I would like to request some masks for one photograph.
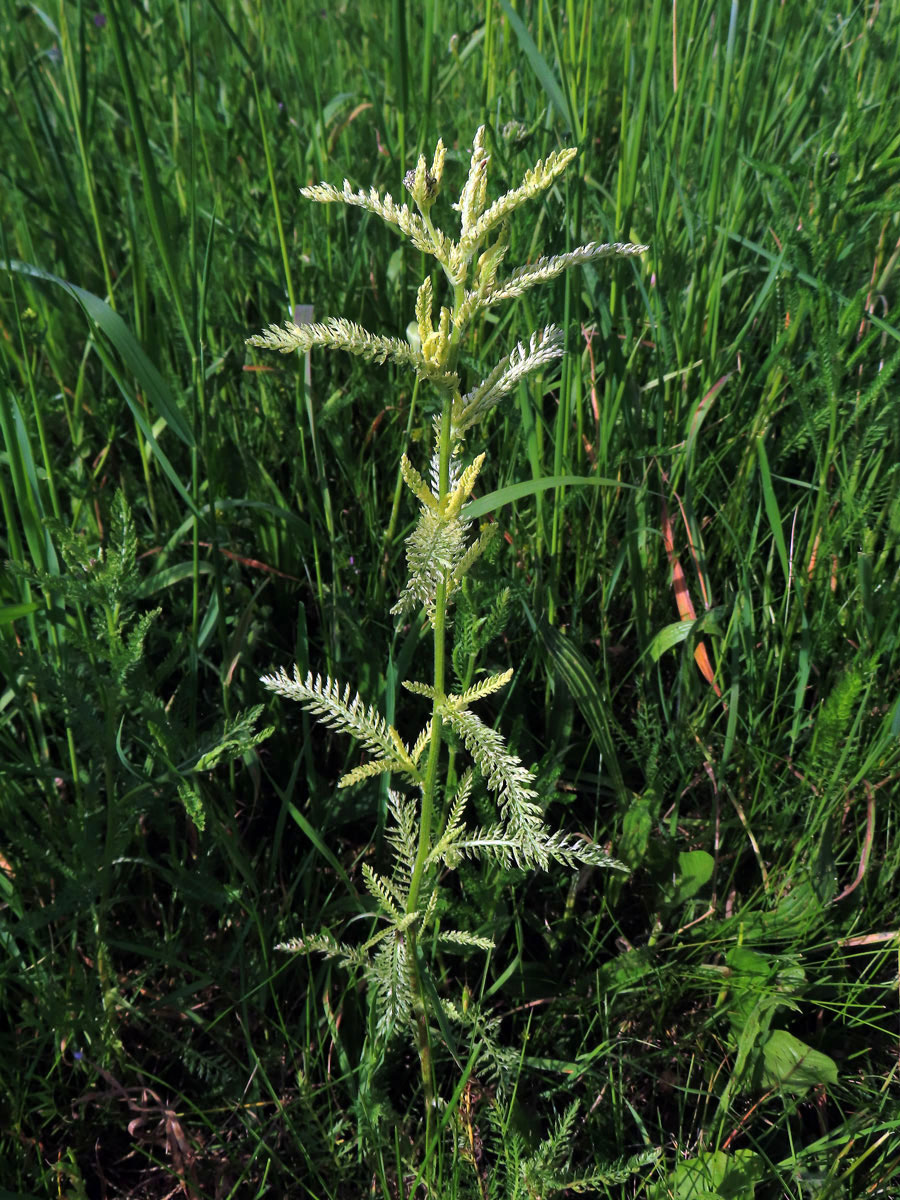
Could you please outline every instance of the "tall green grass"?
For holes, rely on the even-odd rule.
[[[440,133],[449,146],[487,122],[499,181],[565,142],[581,146],[580,171],[513,239],[511,259],[593,238],[650,242],[642,268],[589,269],[483,323],[485,353],[554,317],[573,334],[563,370],[494,421],[484,489],[521,486],[502,511],[502,574],[518,581],[503,656],[518,672],[502,718],[525,762],[537,764],[559,823],[587,829],[634,869],[625,884],[588,872],[569,890],[558,880],[473,872],[456,900],[499,944],[485,974],[446,962],[442,987],[466,981],[515,1083],[515,1103],[501,1111],[463,1063],[440,1151],[449,1195],[524,1196],[542,1144],[572,1158],[568,1178],[658,1147],[658,1160],[625,1185],[610,1167],[608,1195],[688,1196],[699,1186],[755,1197],[865,1196],[899,1187],[897,1046],[898,538],[900,531],[897,300],[900,16],[893,5],[591,3],[378,4],[110,3],[100,11],[60,0],[0,11],[0,505],[0,862],[2,973],[0,1188],[31,1195],[218,1196],[396,1194],[419,1135],[412,1064],[359,1062],[367,1014],[353,981],[325,963],[284,963],[270,949],[306,919],[325,929],[356,909],[362,860],[381,851],[359,838],[386,800],[376,787],[336,799],[328,782],[356,757],[341,743],[274,707],[272,737],[256,745],[251,730],[262,668],[294,661],[350,678],[402,728],[397,679],[422,648],[419,627],[392,630],[380,614],[403,581],[402,546],[412,517],[393,474],[403,446],[431,436],[426,400],[404,377],[325,357],[271,365],[246,356],[245,335],[301,303],[403,337],[421,267],[365,216],[304,207],[297,187],[325,178],[400,192],[403,174]],[[789,1035],[824,1058],[782,1071],[773,1056]],[[571,1129],[558,1124],[576,1097],[583,1113]]]

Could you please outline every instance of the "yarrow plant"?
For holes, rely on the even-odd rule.
[[[435,1021],[464,1020],[465,1005],[438,1002],[420,946],[434,926],[440,883],[463,859],[476,857],[526,869],[546,869],[550,864],[616,866],[604,850],[581,836],[552,831],[545,825],[534,778],[498,733],[475,712],[477,703],[509,684],[512,669],[472,682],[473,669],[458,671],[460,691],[449,690],[447,646],[451,605],[498,527],[490,523],[473,535],[465,510],[485,461],[485,453],[466,453],[477,425],[522,379],[563,354],[563,333],[552,324],[534,333],[498,362],[476,386],[463,393],[458,370],[459,353],[468,327],[480,313],[576,266],[600,258],[638,255],[647,247],[630,243],[589,243],[571,252],[540,259],[500,276],[509,245],[508,220],[517,209],[550,188],[577,155],[573,147],[552,153],[525,173],[521,184],[490,204],[488,198],[489,156],[483,127],[476,132],[467,180],[455,205],[461,230],[455,240],[434,225],[431,213],[444,184],[445,146],[439,141],[429,168],[423,156],[403,180],[416,211],[376,192],[322,184],[301,189],[306,199],[357,206],[377,215],[439,264],[450,290],[436,317],[431,276],[418,289],[415,312],[417,334],[407,341],[375,334],[348,320],[334,317],[320,324],[271,326],[248,343],[286,353],[324,346],[380,363],[390,360],[409,367],[437,390],[441,404],[434,423],[434,449],[426,479],[404,453],[400,465],[403,478],[420,505],[419,519],[407,542],[408,582],[391,612],[402,619],[420,605],[433,633],[433,672],[429,681],[407,680],[403,686],[430,704],[430,715],[412,744],[349,687],[330,678],[280,670],[261,679],[268,689],[301,703],[328,725],[354,736],[369,757],[338,781],[341,788],[388,773],[406,790],[389,790],[393,871],[387,876],[363,864],[364,881],[384,920],[373,937],[360,946],[339,943],[330,933],[303,934],[279,948],[295,951],[317,951],[364,970],[375,991],[378,1035],[387,1038],[404,1026],[414,1035],[420,1059],[426,1107],[426,1146],[430,1146],[437,1100],[431,1048]],[[492,941],[468,931],[440,928],[435,941],[445,947],[492,949]],[[476,827],[469,813],[478,788],[495,799],[494,822]],[[457,782],[450,763],[461,745],[473,761]]]

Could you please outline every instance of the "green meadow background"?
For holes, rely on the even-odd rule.
[[[401,452],[428,455],[432,399],[401,371],[315,352],[308,361],[249,351],[243,339],[303,305],[403,338],[425,263],[371,215],[303,201],[298,187],[321,180],[402,193],[403,174],[443,136],[450,194],[463,184],[474,129],[486,123],[495,186],[504,190],[553,148],[579,146],[577,166],[512,225],[511,265],[594,240],[647,242],[644,258],[592,265],[491,313],[463,365],[470,380],[551,319],[568,331],[565,363],[514,394],[490,421],[482,492],[527,484],[492,514],[504,533],[477,595],[486,607],[504,582],[513,589],[509,623],[480,665],[517,674],[492,715],[540,779],[550,827],[588,833],[631,871],[536,874],[471,866],[451,900],[455,922],[497,942],[493,954],[432,960],[438,994],[480,1005],[484,1033],[508,1054],[511,1087],[444,1056],[440,1195],[481,1199],[576,1193],[618,1197],[843,1198],[900,1194],[898,795],[900,791],[900,319],[900,6],[890,3],[383,0],[166,0],[9,3],[0,14],[0,1197],[405,1197],[422,1150],[416,1057],[401,1042],[383,1064],[370,1061],[365,990],[336,965],[273,950],[303,927],[344,933],[360,925],[361,864],[380,857],[386,797],[377,783],[338,793],[333,783],[360,751],[260,688],[260,673],[295,663],[349,682],[404,729],[418,710],[397,684],[429,649],[418,625],[398,629],[387,612],[405,581],[404,542],[415,513],[398,477]]]

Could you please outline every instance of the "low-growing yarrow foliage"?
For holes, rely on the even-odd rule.
[[[485,453],[466,453],[477,424],[526,376],[563,355],[563,333],[552,324],[534,333],[498,362],[475,387],[463,392],[457,368],[466,329],[481,312],[575,266],[606,257],[639,255],[646,247],[630,243],[589,243],[569,253],[546,257],[501,275],[509,245],[508,222],[515,210],[551,187],[577,155],[574,148],[553,152],[526,172],[520,185],[488,204],[489,156],[483,127],[476,132],[467,180],[455,205],[461,227],[456,241],[434,225],[431,211],[442,190],[446,148],[439,140],[429,169],[423,156],[404,181],[416,211],[386,195],[323,183],[301,191],[310,200],[343,203],[374,212],[440,265],[448,286],[448,300],[435,317],[433,281],[429,275],[417,290],[415,331],[406,340],[374,334],[348,320],[333,318],[319,324],[272,326],[248,343],[289,353],[319,346],[345,350],[375,363],[390,360],[409,367],[439,392],[440,410],[434,421],[434,449],[426,479],[404,453],[400,463],[403,478],[420,505],[419,519],[407,543],[409,579],[392,612],[402,619],[420,605],[434,636],[433,675],[429,681],[405,680],[405,688],[431,703],[431,715],[412,744],[348,686],[317,675],[279,670],[261,679],[267,689],[300,702],[331,727],[351,734],[367,753],[367,759],[338,781],[341,788],[387,773],[408,790],[390,790],[392,872],[386,876],[363,864],[364,881],[385,921],[363,945],[340,944],[330,933],[303,934],[280,947],[292,951],[318,951],[364,970],[376,990],[377,1032],[385,1038],[405,1026],[417,1040],[429,1117],[435,1097],[429,1035],[433,990],[423,986],[425,964],[418,947],[434,921],[440,881],[464,859],[477,857],[527,869],[545,869],[551,864],[617,866],[603,849],[582,836],[551,831],[545,824],[534,777],[508,748],[503,736],[477,716],[474,705],[509,684],[512,670],[473,681],[471,667],[455,691],[447,689],[446,651],[451,603],[498,528],[489,523],[473,535],[465,510],[485,461]],[[492,941],[466,931],[440,928],[438,945],[490,949]],[[477,788],[494,796],[496,820],[477,826],[469,815]],[[458,779],[451,778],[447,741],[464,746],[473,762]],[[448,1000],[444,1013],[462,1018],[464,1007]]]

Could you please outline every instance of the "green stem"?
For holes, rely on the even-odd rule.
[[[441,709],[445,696],[444,690],[446,651],[447,583],[445,579],[436,589],[434,620],[434,693],[430,744],[423,785],[418,844],[407,902],[407,913],[416,911],[426,864],[432,845],[431,835],[442,738],[442,720]],[[410,982],[415,1002],[416,1016],[416,1035],[426,1107],[426,1152],[432,1141],[435,1111],[435,1085],[427,1016],[426,998],[417,957],[417,935],[414,927],[408,934],[411,967]],[[448,399],[443,405],[439,459],[440,499],[444,498],[449,491],[450,425],[451,405]]]
[[[440,707],[443,700],[445,649],[446,583],[442,583],[437,590],[434,629],[434,684],[435,694],[431,726],[431,735],[423,789],[418,846],[408,897],[407,912],[416,911],[427,858],[431,848],[431,832],[442,736],[442,718]]]
[[[432,1142],[436,1107],[435,1100],[436,1092],[430,1039],[425,1001],[425,992],[417,956],[417,940],[414,930],[409,935],[410,971],[410,985],[414,996],[416,1045],[420,1061],[425,1107],[425,1154]]]
[[[430,744],[423,786],[423,793],[418,846],[407,904],[407,913],[416,910],[426,860],[431,848],[431,827],[440,753],[442,726],[441,708],[445,697],[444,691],[446,651],[447,580],[440,582],[436,590],[434,620],[434,665],[433,682],[434,694]],[[450,403],[446,402],[442,415],[441,438],[439,463],[441,501],[449,491],[450,417]]]
[[[446,638],[448,582],[445,578],[436,589],[433,625],[434,637],[433,703],[429,749],[422,789],[422,801],[417,849],[406,906],[407,914],[417,911],[424,872],[432,844],[432,828],[442,741],[442,708],[445,697]],[[416,1039],[420,1062],[426,1111],[425,1134],[425,1152],[427,1156],[434,1139],[435,1103],[435,1078],[428,1024],[427,1002],[418,960],[418,936],[414,927],[408,933],[410,960],[410,982],[416,1014]],[[438,478],[438,502],[442,505],[450,491],[451,423],[452,396],[445,395],[442,407]],[[452,321],[447,368],[455,370],[463,326]],[[457,313],[465,297],[465,281],[453,282],[453,315]],[[419,210],[427,229],[437,241],[427,208]],[[427,1162],[424,1166],[426,1177],[430,1174]],[[446,272],[448,264],[441,262]]]

